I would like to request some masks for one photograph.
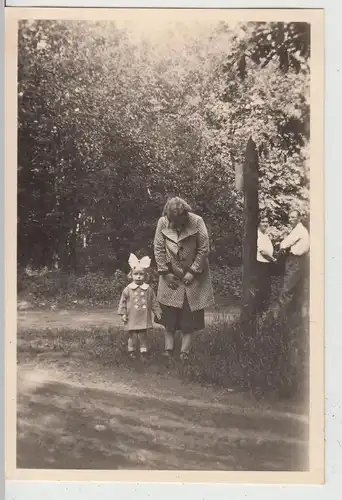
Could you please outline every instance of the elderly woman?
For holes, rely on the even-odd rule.
[[[176,197],[169,200],[164,209],[164,214],[158,222],[154,240],[154,252],[159,274],[159,283],[157,297],[162,309],[161,323],[165,328],[165,355],[172,356],[174,349],[174,337],[177,330],[181,331],[182,335],[181,356],[182,361],[188,359],[192,335],[196,331],[204,328],[204,308],[212,306],[214,301],[208,261],[209,247],[209,241],[207,229],[202,218],[191,212],[190,206],[180,198]]]

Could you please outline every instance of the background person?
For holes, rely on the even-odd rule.
[[[263,215],[260,219],[258,230],[257,247],[256,279],[256,287],[255,308],[257,313],[265,312],[268,309],[271,295],[271,264],[277,260],[273,256],[274,251],[272,242],[266,232],[268,228],[269,224],[268,218]]]
[[[285,270],[283,285],[274,314],[278,317],[282,309],[284,313],[288,310],[289,305],[293,302],[294,298],[301,298],[300,294],[303,290],[303,286],[308,270],[308,257],[310,246],[310,240],[308,231],[302,223],[301,218],[301,213],[297,210],[292,210],[289,214],[289,223],[292,229],[290,233],[280,242],[280,253],[286,253]]]

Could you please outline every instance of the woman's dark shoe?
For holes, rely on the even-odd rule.
[[[150,354],[146,351],[142,352],[140,352],[140,357],[141,361],[146,362],[148,361],[149,355],[147,354]]]
[[[189,354],[185,352],[182,352],[180,355],[180,360],[183,362],[187,362],[189,359]]]

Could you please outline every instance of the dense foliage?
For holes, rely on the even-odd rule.
[[[179,26],[157,43],[147,39],[135,44],[127,32],[119,29],[111,22],[66,22],[38,20],[22,22],[19,31],[18,100],[18,257],[20,266],[59,268],[77,273],[102,271],[110,274],[120,267],[124,271],[129,251],[152,253],[152,242],[156,220],[168,196],[175,193],[185,197],[206,220],[211,234],[213,262],[218,265],[239,263],[241,250],[242,212],[241,193],[235,191],[235,169],[241,165],[248,137],[252,136],[257,145],[260,159],[260,205],[269,215],[276,230],[285,223],[287,209],[295,204],[306,210],[308,202],[309,76],[309,26],[298,23],[250,23],[232,28],[224,24],[199,27],[195,33],[186,26]]]

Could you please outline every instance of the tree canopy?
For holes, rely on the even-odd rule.
[[[18,256],[20,265],[51,266],[57,261],[62,269],[80,272],[95,270],[111,272],[123,266],[130,252],[150,252],[156,221],[168,196],[174,194],[182,195],[206,221],[211,235],[212,257],[216,263],[239,263],[241,253],[242,205],[241,193],[235,190],[235,167],[241,164],[248,139],[252,137],[258,147],[260,170],[260,208],[266,212],[275,228],[281,228],[286,222],[286,212],[294,205],[307,212],[309,199],[309,170],[308,166],[310,30],[308,25],[301,23],[246,23],[232,28],[224,23],[192,30],[183,29],[171,30],[164,43],[154,44],[148,38],[135,42],[112,22],[21,21],[19,33],[18,98]]]

